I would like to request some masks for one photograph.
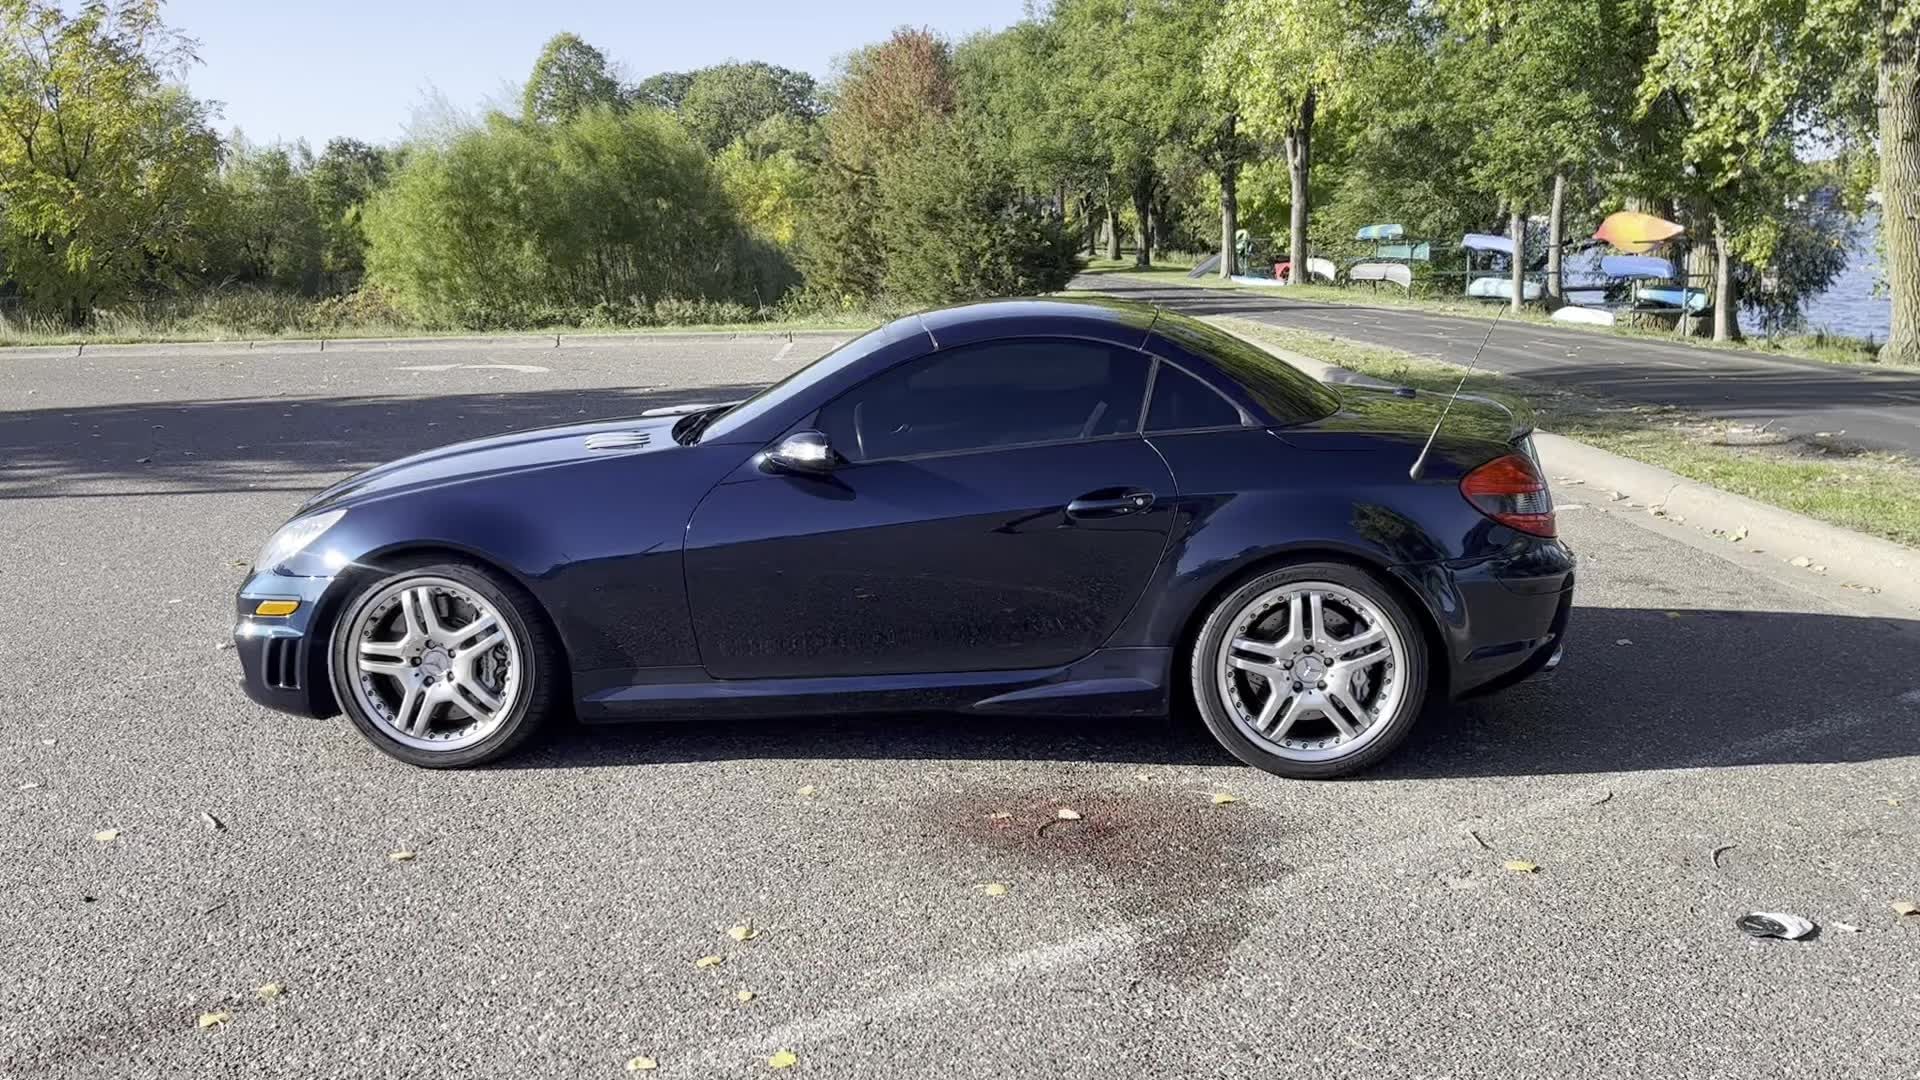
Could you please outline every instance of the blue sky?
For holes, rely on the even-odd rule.
[[[1022,0],[830,0],[826,3],[731,0],[725,3],[593,0],[467,0],[342,0],[298,5],[272,0],[170,0],[165,9],[168,23],[200,41],[201,64],[187,78],[195,94],[223,102],[223,129],[239,126],[254,143],[307,138],[317,150],[334,134],[381,142],[399,139],[423,102],[437,89],[454,107],[473,109],[519,84],[548,36],[569,29],[602,49],[632,79],[663,70],[684,70],[734,58],[764,60],[826,77],[835,57],[904,25],[925,25],[956,38],[977,30],[1004,28],[1022,16]]]

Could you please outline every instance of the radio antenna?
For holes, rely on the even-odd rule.
[[[1501,318],[1507,309],[1504,305],[1497,311],[1482,342],[1475,352],[1445,406],[1421,452],[1409,471],[1410,478],[1416,481],[1420,478],[1438,434],[1467,380],[1473,372],[1481,355],[1491,338]]]

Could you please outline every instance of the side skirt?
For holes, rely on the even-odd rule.
[[[1156,648],[1101,649],[1068,666],[1033,670],[753,679],[713,679],[700,668],[685,667],[574,673],[579,720],[591,724],[719,717],[770,716],[863,712],[946,711],[1057,715],[1165,715],[1168,711],[1171,650]]]

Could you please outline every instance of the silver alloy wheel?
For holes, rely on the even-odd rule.
[[[408,577],[386,584],[365,604],[350,631],[352,690],[365,715],[387,736],[404,745],[426,751],[450,751],[471,745],[493,734],[515,706],[526,685],[521,649],[510,627],[494,605],[467,586],[443,577]]]
[[[1286,583],[1255,598],[1236,613],[1217,654],[1216,673],[1222,699],[1237,728],[1264,751],[1298,762],[1325,762],[1349,756],[1377,738],[1405,702],[1408,649],[1400,633],[1375,602],[1347,587],[1323,581]]]

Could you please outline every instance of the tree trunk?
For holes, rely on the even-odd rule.
[[[1315,91],[1309,90],[1302,101],[1298,114],[1283,140],[1289,171],[1291,205],[1290,210],[1289,273],[1287,284],[1292,285],[1306,282],[1307,235],[1312,138],[1317,103]]]
[[[1512,291],[1509,310],[1518,315],[1524,305],[1526,219],[1522,211],[1522,204],[1516,199],[1511,205],[1509,216],[1509,233],[1514,249],[1510,270]]]
[[[1680,334],[1687,337],[1703,336],[1710,328],[1709,322],[1689,314],[1683,300],[1689,290],[1708,288],[1716,261],[1712,245],[1704,242],[1688,244],[1680,286],[1683,302],[1682,309],[1675,323]],[[1701,215],[1689,215],[1688,224],[1698,224],[1701,220]]]
[[[1221,169],[1220,176],[1221,237],[1219,275],[1222,279],[1231,278],[1238,271],[1236,243],[1237,221],[1237,164],[1228,164]]]
[[[1546,294],[1558,301],[1563,295],[1562,270],[1562,245],[1564,241],[1564,219],[1565,175],[1557,172],[1554,177],[1550,206]]]
[[[1890,334],[1881,354],[1882,361],[1920,365],[1920,25],[1897,36],[1883,31],[1883,53],[1878,76],[1882,211],[1882,235],[1891,300]],[[1882,3],[1882,19],[1891,20],[1899,4]]]
[[[1715,214],[1714,259],[1713,330],[1712,340],[1723,343],[1740,339],[1737,316],[1737,295],[1731,269],[1729,242],[1725,225],[1719,216]],[[1683,304],[1687,294],[1683,288]]]
[[[1137,218],[1139,241],[1136,251],[1135,265],[1139,268],[1150,268],[1152,264],[1153,236],[1153,216],[1152,209],[1153,181],[1150,170],[1143,170],[1133,186],[1133,201]]]
[[[1120,257],[1119,220],[1116,206],[1110,198],[1105,208],[1105,214],[1107,234],[1106,241],[1106,259],[1117,261]]]

